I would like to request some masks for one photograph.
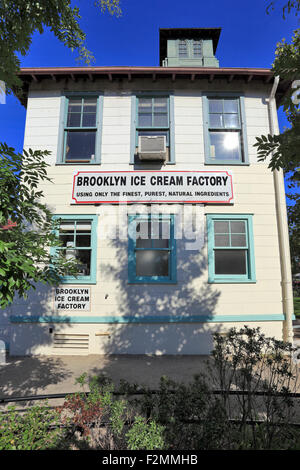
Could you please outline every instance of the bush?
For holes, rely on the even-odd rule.
[[[128,449],[132,450],[145,449],[159,449],[163,448],[163,441],[162,436],[163,428],[151,420],[146,420],[135,411],[125,400],[115,400],[113,394],[114,390],[114,386],[109,379],[101,377],[93,377],[89,383],[90,393],[83,392],[67,397],[61,411],[62,422],[70,427],[70,435],[67,447],[74,445],[81,448],[87,445],[92,449],[119,450]],[[88,383],[86,374],[84,374],[76,381],[84,388]]]
[[[8,412],[0,413],[0,450],[30,450],[53,449],[57,446],[62,437],[63,433],[59,426],[59,415],[56,410],[52,410],[46,406],[35,405],[22,413],[16,411],[15,407],[8,407]]]
[[[165,448],[174,449],[206,450],[211,449],[283,449],[298,448],[300,444],[299,432],[291,424],[300,418],[296,413],[296,402],[289,396],[297,388],[297,369],[293,361],[295,350],[291,344],[265,337],[258,328],[245,327],[239,330],[230,329],[226,335],[214,334],[215,347],[208,362],[206,375],[196,376],[190,384],[177,383],[167,378],[162,378],[157,395],[151,394],[149,389],[144,388],[145,395],[135,401],[134,407],[164,426]],[[216,389],[223,392],[219,394],[213,393]],[[133,387],[128,387],[128,391],[134,391]],[[231,395],[238,390],[241,394]],[[254,423],[258,421],[262,424]]]
[[[210,369],[211,375],[214,379],[214,386],[222,390],[222,404],[228,420],[235,419],[239,420],[237,440],[230,438],[231,444],[236,448],[267,449],[283,449],[299,445],[299,435],[291,425],[295,419],[296,403],[289,395],[297,390],[298,372],[293,359],[297,350],[289,343],[270,338],[261,333],[260,328],[250,328],[245,326],[239,330],[232,328],[226,335],[214,334],[215,347],[212,353],[213,364]],[[244,393],[232,397],[230,393],[233,389]],[[259,425],[249,423],[258,420],[264,422]]]
[[[164,449],[164,440],[162,436],[164,428],[156,423],[155,421],[150,421],[148,422],[140,416],[137,416],[134,421],[133,425],[126,435],[129,450],[160,450]]]
[[[119,390],[127,399],[116,398],[112,381],[102,377],[95,377],[88,383],[87,375],[83,374],[77,381],[82,386],[82,391],[67,397],[59,411],[39,406],[32,407],[21,414],[11,407],[7,413],[0,414],[0,449],[18,449],[22,450],[64,448],[71,449],[82,449],[86,448],[114,450],[157,450],[199,450],[218,449],[222,450],[253,449],[300,449],[299,429],[292,426],[293,422],[299,422],[299,409],[290,394],[296,390],[298,373],[293,361],[295,349],[288,343],[265,337],[259,329],[245,327],[239,330],[230,329],[226,335],[214,334],[215,347],[208,363],[206,375],[198,375],[188,384],[178,383],[165,377],[161,378],[158,393],[153,394],[150,389],[122,381]],[[65,425],[68,431],[63,431],[60,426]],[[218,388],[222,393],[213,393]],[[88,384],[90,392],[85,391]]]

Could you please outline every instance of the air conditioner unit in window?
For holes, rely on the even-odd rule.
[[[138,156],[140,160],[160,160],[165,161],[167,156],[166,149],[166,135],[152,135],[150,136],[139,136],[138,145]]]

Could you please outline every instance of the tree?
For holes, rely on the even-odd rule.
[[[42,201],[43,193],[37,189],[39,182],[50,180],[47,176],[45,158],[50,153],[46,151],[24,151],[23,155],[15,153],[14,149],[0,143],[0,304],[0,308],[4,308],[12,302],[15,294],[26,297],[28,290],[35,287],[35,283],[39,282],[57,284],[63,274],[76,274],[76,261],[66,260],[62,249],[59,256],[51,256],[50,247],[59,245],[59,240],[54,236],[52,214]],[[6,92],[20,90],[22,83],[18,76],[20,61],[18,54],[24,56],[28,53],[34,31],[42,33],[47,26],[61,42],[72,50],[77,49],[82,60],[88,65],[94,58],[85,45],[86,36],[79,24],[80,16],[78,7],[71,7],[71,0],[1,0],[0,7],[0,80],[6,83]],[[121,16],[120,0],[95,0],[93,5],[112,15]]]
[[[290,88],[284,97],[281,104],[286,115],[289,126],[281,134],[277,135],[260,136],[256,138],[256,145],[258,152],[258,160],[263,161],[270,157],[269,168],[273,171],[282,168],[284,172],[288,190],[287,196],[289,203],[287,208],[288,214],[292,268],[293,272],[299,272],[300,252],[300,200],[299,196],[300,182],[300,110],[299,106],[300,102],[300,29],[296,29],[290,45],[284,39],[278,43],[275,53],[275,58],[272,68],[275,76],[280,76],[281,79],[291,84]],[[289,0],[282,8],[284,19],[286,14],[294,11],[297,16],[300,11],[300,0]],[[271,2],[267,10],[274,9],[276,2]]]
[[[35,31],[42,33],[47,26],[50,29],[58,40],[72,50],[78,50],[79,56],[86,64],[90,64],[94,59],[93,54],[87,49],[85,44],[86,36],[80,27],[79,22],[81,18],[79,8],[71,6],[71,0],[1,0],[0,6],[0,79],[6,83],[6,90],[13,90],[21,86],[21,82],[18,76],[20,61],[18,54],[25,56],[28,52],[31,45],[32,37]],[[121,16],[120,0],[95,0],[94,5],[100,8],[101,12],[107,11],[110,15]]]
[[[59,256],[50,254],[50,247],[60,245],[59,241],[54,234],[54,228],[52,214],[42,200],[43,194],[38,188],[39,183],[43,181],[51,181],[47,176],[46,169],[48,165],[43,158],[48,155],[48,151],[26,151],[16,154],[13,148],[9,148],[6,144],[0,144],[1,163],[0,168],[0,308],[4,308],[12,302],[15,294],[25,297],[28,290],[35,287],[35,283],[40,282],[54,284],[58,283],[61,275],[68,274],[76,275],[76,262],[66,259],[61,249]]]

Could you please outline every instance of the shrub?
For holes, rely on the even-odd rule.
[[[148,422],[143,418],[137,415],[131,428],[127,433],[126,436],[129,450],[160,450],[164,449],[164,443],[163,434],[164,428],[160,425],[153,421]]]
[[[51,409],[46,405],[37,405],[32,407],[21,413],[16,411],[15,407],[8,407],[8,411],[0,413],[0,450],[31,450],[54,449],[62,438],[63,432],[59,425],[59,415],[56,410]]]
[[[163,428],[152,421],[147,421],[143,417],[138,415],[134,409],[124,400],[114,398],[113,394],[114,386],[109,379],[102,377],[93,377],[89,384],[90,389],[89,393],[83,391],[67,397],[61,411],[62,422],[69,426],[74,439],[69,439],[69,446],[73,444],[82,448],[87,443],[92,449],[113,450],[129,449],[133,450],[142,449],[159,449],[163,447],[162,432]],[[88,385],[87,375],[83,374],[77,381],[83,388]],[[78,440],[78,433],[80,436]]]
[[[215,347],[212,353],[213,364],[210,368],[210,376],[215,378],[214,385],[223,391],[221,397],[223,406],[228,420],[235,419],[239,420],[237,441],[232,444],[235,448],[250,448],[257,449],[288,448],[299,443],[299,436],[294,427],[290,426],[294,418],[296,402],[288,395],[297,389],[298,372],[293,360],[296,349],[289,343],[270,338],[261,333],[260,328],[250,328],[245,326],[239,330],[231,328],[225,336],[218,333],[214,334]],[[244,393],[233,397],[230,393],[233,389]],[[257,420],[264,421],[259,425],[248,423]]]

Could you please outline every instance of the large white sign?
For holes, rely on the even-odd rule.
[[[72,204],[131,203],[228,203],[233,203],[233,188],[232,175],[230,171],[136,171],[78,171],[73,174]]]
[[[54,310],[67,310],[86,311],[90,311],[90,287],[71,287],[59,286],[55,288],[54,299]]]

